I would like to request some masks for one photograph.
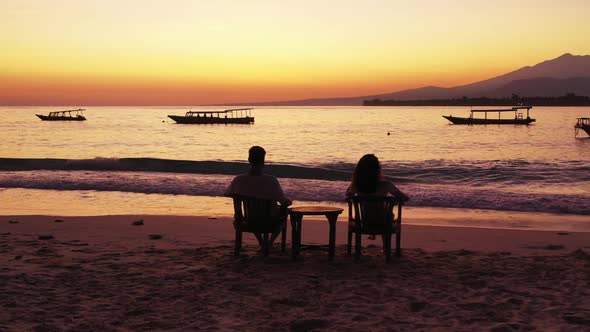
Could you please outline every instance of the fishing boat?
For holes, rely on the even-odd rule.
[[[469,125],[505,124],[520,125],[529,125],[536,120],[529,117],[529,112],[532,106],[517,106],[507,109],[472,109],[469,117],[465,118],[466,117],[442,116],[454,124]],[[514,118],[501,118],[501,113],[512,112],[514,113]],[[498,118],[488,117],[488,113],[498,113]],[[473,116],[478,113],[484,113],[484,118]],[[526,110],[526,119],[521,111],[520,110]]]
[[[590,118],[577,118],[577,122],[575,126],[574,125],[575,131],[575,135],[577,136],[580,129],[581,129],[587,133],[590,137]]]
[[[47,115],[36,114],[37,117],[44,121],[85,121],[86,119],[83,113],[86,109],[77,109],[75,110],[68,110],[51,112]]]
[[[188,111],[184,116],[174,115],[169,115],[167,116],[179,124],[249,124],[254,123],[254,117],[251,116],[251,112],[252,108],[240,108],[238,109],[229,109],[221,111]]]

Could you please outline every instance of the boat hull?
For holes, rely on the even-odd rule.
[[[531,118],[521,119],[492,119],[470,118],[459,117],[447,116],[442,116],[454,124],[467,125],[486,125],[490,124],[490,125],[494,124],[505,125],[529,125],[536,120]]]
[[[175,115],[168,115],[169,118],[180,124],[249,124],[254,123],[254,117],[234,118],[210,117],[179,116]]]
[[[589,137],[590,135],[590,126],[588,125],[580,125],[578,126],[575,127],[581,129],[586,132]]]
[[[44,115],[36,114],[37,117],[44,121],[84,121],[87,119],[83,116],[69,117],[52,117]]]

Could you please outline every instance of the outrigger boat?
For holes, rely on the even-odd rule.
[[[442,116],[454,124],[473,125],[502,124],[525,125],[529,125],[536,120],[529,117],[529,111],[533,106],[518,106],[507,109],[472,109],[469,118],[462,117]],[[514,112],[514,119],[502,119],[500,114],[505,112]],[[488,113],[495,113],[498,112],[498,118],[488,118]],[[475,118],[473,113],[484,113],[484,118]],[[524,118],[523,113],[518,111],[526,109],[526,118]]]
[[[44,121],[85,121],[86,119],[83,113],[86,109],[78,109],[74,110],[70,110],[50,112],[49,115],[43,115],[37,114],[35,115]]]
[[[580,129],[584,130],[590,137],[590,118],[577,118],[577,122],[575,126],[574,125],[575,131],[575,132],[576,137]]]
[[[229,109],[221,111],[188,111],[184,116],[172,115],[168,115],[168,117],[180,124],[249,124],[254,123],[254,117],[251,116],[251,112],[252,108],[241,108],[239,109]]]

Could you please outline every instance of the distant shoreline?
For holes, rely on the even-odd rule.
[[[559,97],[519,97],[515,95],[510,98],[490,98],[486,97],[472,98],[465,97],[454,99],[439,99],[417,100],[386,100],[376,99],[363,101],[363,106],[509,106],[520,105],[543,106],[566,107],[581,107],[590,106],[590,97],[586,96],[580,96],[573,94],[569,94]]]

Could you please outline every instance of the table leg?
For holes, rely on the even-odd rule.
[[[298,231],[297,240],[297,255],[299,255],[301,251],[301,247],[302,229],[302,222],[303,216],[301,216],[298,221],[297,224],[297,233]]]
[[[292,245],[292,257],[294,258],[298,255],[299,251],[300,241],[301,236],[300,233],[300,228],[302,217],[303,216],[295,215],[291,215],[290,217],[292,229],[292,241],[291,239]]]
[[[331,216],[327,216],[329,223],[330,230],[329,231],[329,254],[330,258],[333,258],[335,254],[336,229],[336,223],[338,216],[339,215],[329,215]]]

